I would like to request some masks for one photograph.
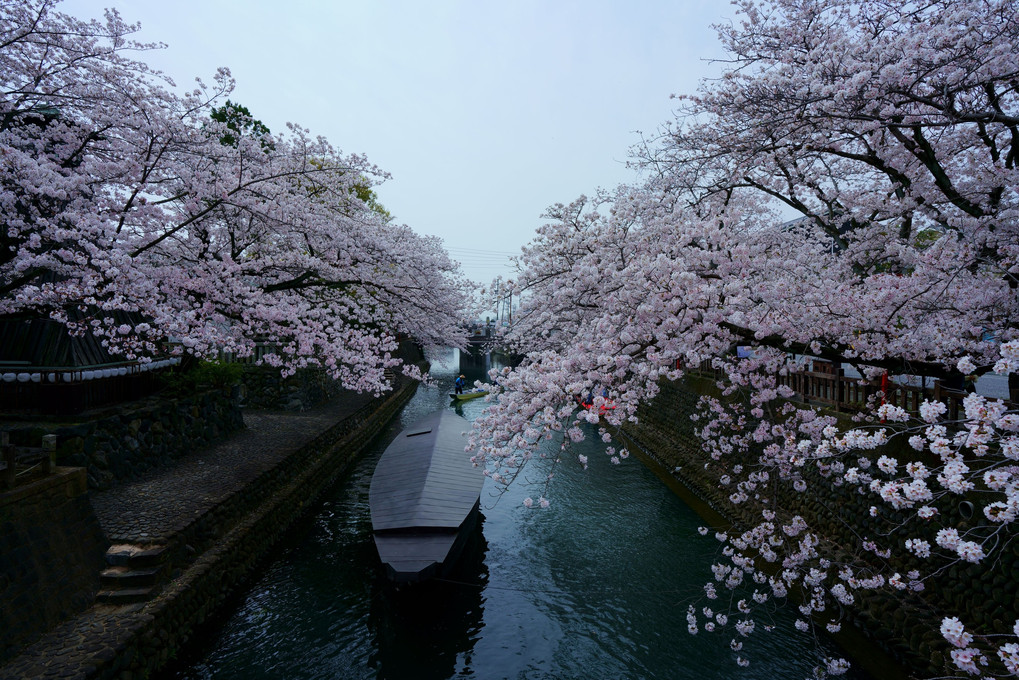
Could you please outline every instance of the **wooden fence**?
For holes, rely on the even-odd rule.
[[[17,447],[11,444],[9,432],[0,432],[0,492],[12,489],[19,483],[52,473],[55,467],[56,435],[52,434],[42,436],[42,447]]]
[[[933,388],[898,383],[893,381],[868,380],[844,375],[843,369],[829,362],[814,361],[811,369],[778,377],[778,384],[789,386],[796,394],[798,399],[804,403],[821,405],[836,412],[861,412],[885,403],[900,407],[914,415],[918,415],[920,405],[926,400],[946,402],[948,410],[945,416],[953,421],[965,415],[963,400],[968,396],[967,392],[947,388],[938,380],[933,380]],[[725,373],[712,367],[709,360],[702,363],[699,367],[688,372],[717,380],[726,380]]]
[[[252,354],[242,357],[233,352],[221,351],[219,353],[218,360],[222,363],[252,365],[262,360],[266,355],[279,352],[276,344],[259,342],[255,344]]]

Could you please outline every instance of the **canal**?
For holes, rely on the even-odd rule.
[[[802,678],[812,674],[814,640],[788,632],[789,615],[779,611],[776,631],[753,636],[743,650],[753,660],[749,668],[737,668],[727,634],[687,634],[687,606],[708,604],[701,596],[718,543],[696,533],[703,521],[642,463],[632,457],[616,467],[593,440],[580,445],[589,458],[588,471],[572,463],[558,465],[547,510],[525,509],[523,498],[542,494],[540,486],[517,485],[500,495],[487,486],[482,495],[482,522],[455,574],[441,581],[397,589],[385,581],[373,546],[367,498],[373,467],[387,444],[401,429],[433,409],[452,408],[448,396],[459,368],[452,362],[432,367],[436,385],[422,387],[366,454],[309,513],[260,572],[247,591],[234,598],[227,612],[204,629],[162,676],[163,680],[283,678],[288,679],[537,679],[626,678],[631,679]],[[456,407],[470,421],[485,407],[483,398]],[[463,368],[470,382],[483,377],[484,368]],[[529,477],[541,480],[545,472],[535,467]],[[868,678],[859,670],[845,677]]]

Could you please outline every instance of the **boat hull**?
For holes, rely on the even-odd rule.
[[[487,391],[482,391],[478,392],[468,392],[459,394],[453,393],[449,395],[451,399],[458,401],[463,401],[477,398],[485,396],[490,393]]]

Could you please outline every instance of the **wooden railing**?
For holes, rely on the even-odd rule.
[[[42,436],[42,447],[17,447],[11,444],[9,432],[0,432],[0,492],[12,489],[25,479],[43,476],[52,473],[55,467],[56,435],[52,434]]]
[[[813,362],[813,370],[807,370],[778,377],[778,383],[789,387],[795,392],[799,400],[809,404],[818,404],[837,412],[861,412],[885,403],[900,407],[914,415],[918,414],[920,405],[926,400],[943,402],[949,407],[945,417],[953,421],[964,415],[963,400],[968,396],[967,392],[947,388],[938,380],[934,380],[932,389],[889,381],[882,386],[881,380],[868,380],[844,375],[842,368],[828,362]],[[694,374],[718,380],[726,380],[725,373],[712,367],[709,359],[695,369],[686,371]],[[1010,408],[1016,408],[1009,401]]]
[[[278,349],[277,345],[270,343],[256,343],[252,354],[248,356],[240,357],[235,352],[219,351],[219,362],[226,363],[251,365],[262,360],[267,354],[277,353]]]

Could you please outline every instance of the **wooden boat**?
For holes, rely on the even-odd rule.
[[[610,401],[605,401],[599,408],[599,414],[604,415],[610,411],[615,409],[615,404]],[[591,410],[593,403],[587,401],[576,395],[573,400],[582,408],[586,410]]]
[[[481,492],[485,478],[481,468],[474,467],[464,449],[465,441],[461,434],[468,426],[466,419],[446,410],[439,410],[421,419],[400,433],[385,451],[378,462],[370,484],[369,501],[375,546],[389,577],[400,583],[421,581],[447,572],[462,551],[477,520]]]
[[[460,394],[452,393],[449,395],[451,399],[458,401],[464,401],[484,396],[489,394],[489,390],[474,390],[476,391],[465,392]]]

